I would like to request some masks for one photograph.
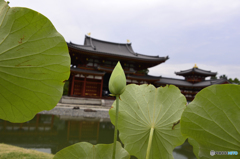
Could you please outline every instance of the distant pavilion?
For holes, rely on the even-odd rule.
[[[151,67],[153,67],[162,63],[169,59],[168,56],[162,57],[156,56],[152,56],[141,54],[134,52],[131,43],[119,43],[109,42],[92,38],[89,36],[85,36],[84,45],[75,44],[71,42],[67,44],[69,49],[69,53],[71,57],[71,74],[69,80],[69,90],[68,95],[78,97],[103,98],[109,98],[108,94],[109,94],[108,84],[111,73],[118,61],[120,61],[126,75],[127,80],[127,84],[152,84],[156,86],[164,86],[168,84],[175,85],[181,89],[182,93],[186,96],[188,101],[192,100],[197,92],[204,88],[213,84],[219,84],[228,83],[227,79],[209,80],[205,80],[206,77],[211,76],[216,76],[217,73],[209,71],[202,70],[197,68],[197,66],[191,69],[183,71],[177,72],[176,71],[176,75],[184,76],[186,80],[184,80],[146,75],[145,70]]]
[[[224,84],[231,83],[226,79],[225,78],[219,79],[211,79],[207,80],[204,78],[209,77],[215,77],[217,74],[217,72],[213,72],[204,70],[198,68],[196,64],[195,65],[193,68],[186,70],[184,70],[179,72],[175,72],[176,75],[182,76],[185,78],[184,80],[171,78],[160,77],[159,82],[158,80],[155,84],[158,88],[158,86],[162,86],[169,85],[169,84],[177,86],[181,91],[182,94],[184,94],[188,101],[192,101],[197,93],[204,88],[214,84]]]

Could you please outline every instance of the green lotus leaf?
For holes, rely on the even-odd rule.
[[[56,106],[62,95],[64,82],[68,79],[70,72],[70,59],[67,46],[64,39],[56,30],[50,21],[44,16],[37,12],[30,9],[17,7],[10,8],[6,2],[2,0],[0,0],[0,118],[12,122],[24,122],[33,118],[35,114],[43,110],[49,110]]]
[[[180,126],[179,121],[184,110],[186,106],[186,98],[181,94],[179,89],[172,85],[169,86],[156,88],[152,85],[139,85],[131,84],[126,86],[125,90],[122,95],[120,95],[119,107],[119,111],[118,128],[120,133],[119,136],[121,140],[124,144],[124,148],[132,155],[136,156],[139,159],[145,159],[146,157],[148,146],[149,141],[150,131],[153,130],[152,139],[152,143],[149,158],[154,159],[173,159],[172,153],[174,148],[179,145],[183,144],[186,138],[181,135]],[[109,112],[112,123],[115,124],[115,118],[116,100]]]
[[[112,154],[113,144],[103,144],[93,145],[89,143],[85,142],[82,142],[78,143],[63,149],[56,154],[53,159],[112,159]],[[122,148],[121,144],[118,142],[117,141],[116,150],[116,159],[130,159],[130,156],[126,150]]]
[[[125,88],[126,84],[126,79],[125,74],[120,63],[121,62],[118,62],[113,71],[110,78],[109,83],[109,88],[110,92],[114,95],[118,95],[122,94]]]
[[[181,119],[181,131],[184,136],[192,138],[198,142],[199,146],[199,158],[203,159],[212,158],[224,159],[228,157],[233,158],[239,158],[239,155],[225,156],[227,155],[220,155],[210,156],[210,150],[219,151],[236,151],[240,152],[240,86],[236,85],[225,84],[223,85],[215,85],[205,88],[198,93],[195,98],[187,107],[183,113]]]
[[[196,159],[199,159],[198,155],[199,157],[198,153],[199,155],[199,146],[198,142],[191,138],[188,138],[188,140],[189,144],[193,146],[193,151],[194,155],[198,158]]]

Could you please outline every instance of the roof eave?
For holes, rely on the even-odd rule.
[[[106,54],[109,58],[109,56],[114,57],[125,59],[129,59],[137,61],[145,62],[149,63],[149,61],[157,63],[161,64],[160,63],[164,62],[170,58],[168,56],[164,57],[160,57],[155,59],[146,59],[142,58],[130,57],[122,55],[115,55],[108,53],[101,52],[93,50],[88,50],[80,48],[77,48],[71,45],[67,45],[72,49],[75,49],[77,51],[82,51],[90,53],[95,56],[98,55],[106,56]]]

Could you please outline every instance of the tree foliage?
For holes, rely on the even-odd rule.
[[[231,78],[229,78],[229,80],[231,83],[240,85],[240,80],[239,82],[238,78],[234,78],[234,80]]]

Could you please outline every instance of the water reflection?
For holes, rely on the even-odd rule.
[[[47,152],[50,148],[52,154],[54,154],[63,148],[69,146],[78,142],[83,141],[89,142],[93,144],[102,143],[113,143],[113,132],[114,128],[111,123],[105,121],[95,120],[71,120],[60,119],[58,116],[50,115],[45,115],[37,114],[32,120],[25,123],[11,123],[7,121],[0,120],[0,142],[3,143],[14,145],[26,148],[39,149],[48,149]]]
[[[89,142],[93,144],[104,143],[108,144],[113,142],[114,126],[110,123],[109,119],[95,119],[79,117],[77,118],[63,116],[45,115],[41,114],[37,114],[32,120],[25,123],[17,124],[19,123],[11,123],[7,121],[0,120],[0,142],[4,143],[37,150],[45,152],[54,154],[60,150],[75,143],[84,141]],[[193,159],[195,158],[192,152],[192,148],[186,141],[184,144],[174,149],[173,155],[177,159]]]

